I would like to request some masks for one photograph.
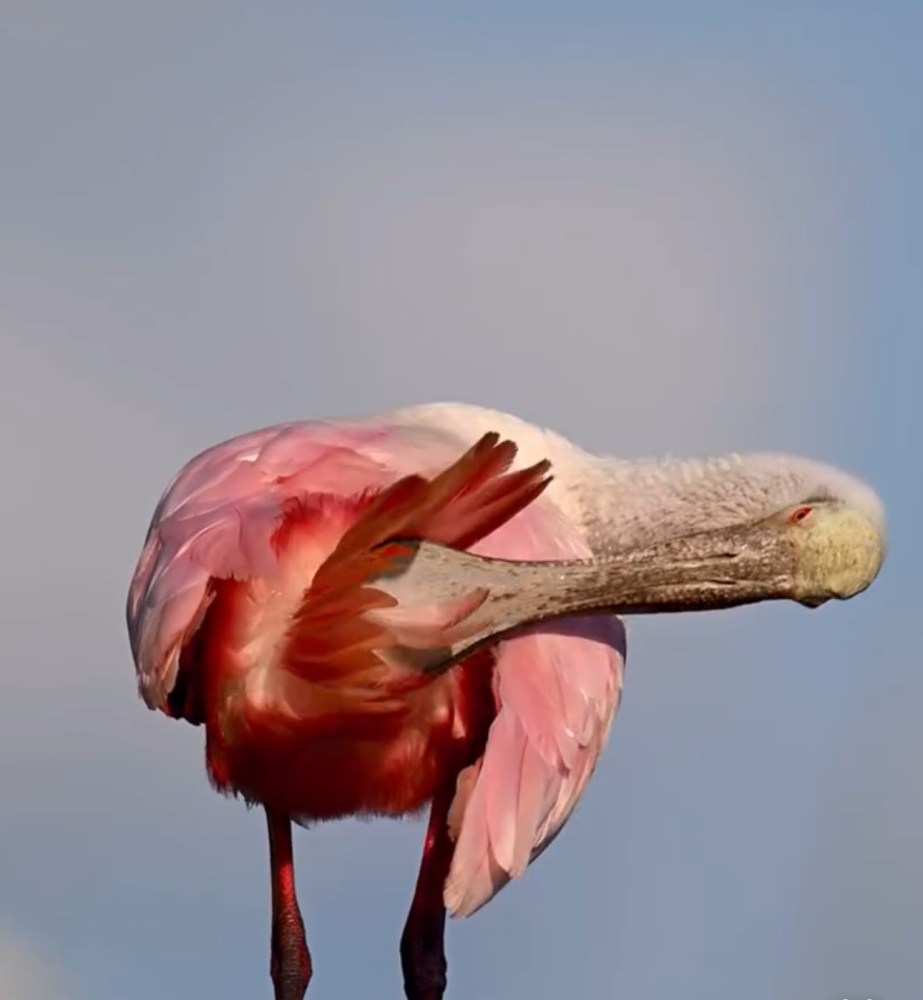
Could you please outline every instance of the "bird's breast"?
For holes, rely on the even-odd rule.
[[[494,655],[486,650],[421,688],[385,691],[372,703],[359,691],[288,670],[280,657],[290,596],[284,588],[260,580],[226,586],[215,599],[203,664],[208,675],[205,703],[207,760],[211,780],[219,790],[234,793],[307,821],[365,814],[400,815],[417,811],[482,752],[496,708],[492,687]]]

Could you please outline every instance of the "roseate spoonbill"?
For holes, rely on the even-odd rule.
[[[716,608],[783,597],[813,605],[858,593],[873,580],[885,555],[883,506],[871,489],[843,472],[802,459],[769,455],[680,462],[634,463],[592,456],[561,437],[502,413],[460,404],[433,404],[366,419],[290,423],[243,435],[199,454],[173,480],[156,509],[130,588],[126,613],[141,695],[148,706],[205,728],[206,766],[214,787],[264,807],[269,832],[272,914],[271,972],[277,1000],[301,1000],[312,969],[294,885],[291,824],[354,815],[406,816],[431,803],[420,873],[399,947],[408,1000],[442,998],[447,977],[443,943],[445,915],[468,916],[481,907],[543,851],[567,822],[605,746],[621,693],[626,642],[617,614]]]

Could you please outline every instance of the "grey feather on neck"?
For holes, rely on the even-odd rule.
[[[569,501],[579,509],[590,546],[600,555],[690,534],[752,523],[792,505],[813,500],[840,500],[858,508],[883,531],[885,518],[880,500],[868,486],[841,470],[802,458],[780,454],[733,455],[699,460],[650,460],[635,462],[602,458],[594,460],[583,477],[568,484]]]

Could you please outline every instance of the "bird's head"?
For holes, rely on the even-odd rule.
[[[645,578],[654,581],[649,610],[666,610],[667,598],[676,608],[722,606],[739,602],[746,591],[747,601],[786,598],[814,607],[832,598],[847,599],[865,590],[876,577],[887,553],[887,533],[883,502],[867,484],[840,469],[805,459],[775,453],[686,462],[644,463],[609,479],[612,489],[626,500],[605,505],[606,515],[594,524],[594,549],[602,556],[638,568],[645,566]]]
[[[754,484],[763,483],[768,503],[776,503],[776,508],[765,522],[756,521],[757,528],[769,532],[778,532],[785,538],[793,553],[792,598],[807,606],[817,606],[830,599],[845,600],[865,590],[878,575],[887,555],[887,530],[884,505],[873,489],[855,476],[829,465],[785,455],[757,455],[740,462]]]

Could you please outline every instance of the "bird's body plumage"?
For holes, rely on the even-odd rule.
[[[605,745],[621,686],[625,638],[619,622],[606,615],[568,620],[507,641],[421,686],[402,691],[399,677],[385,677],[399,687],[386,710],[368,711],[361,701],[292,671],[285,662],[289,623],[316,571],[378,493],[407,474],[436,475],[459,459],[469,442],[452,431],[379,420],[288,424],[243,436],[205,452],[186,465],[158,507],[131,590],[129,614],[142,691],[148,703],[206,726],[208,767],[215,786],[307,822],[349,815],[403,815],[421,810],[441,787],[451,786],[455,850],[445,896],[451,912],[466,915],[485,903],[513,875],[518,875],[568,819]],[[489,556],[526,560],[580,558],[591,554],[581,532],[548,497],[538,498],[470,549]]]

